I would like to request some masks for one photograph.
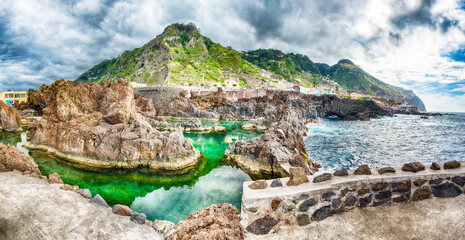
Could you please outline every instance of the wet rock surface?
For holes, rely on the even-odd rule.
[[[16,109],[12,107],[7,105],[2,101],[0,101],[0,130],[2,130],[6,132],[20,132],[22,131],[22,127],[21,118],[17,113]]]
[[[240,226],[239,211],[230,204],[216,204],[199,211],[189,214],[187,218],[177,224],[173,233],[167,239],[243,239],[243,233]]]
[[[41,109],[43,114],[41,120],[30,125],[28,136],[31,140],[23,146],[32,149],[42,149],[71,161],[90,166],[110,168],[114,167],[125,168],[147,167],[157,169],[179,170],[196,164],[200,153],[195,149],[189,139],[184,138],[181,130],[174,132],[160,132],[152,128],[148,121],[155,119],[156,111],[151,100],[135,97],[131,86],[124,79],[117,82],[87,83],[83,85],[79,84],[74,85],[71,81],[59,81],[53,84],[43,91],[40,88],[38,93],[44,100],[34,100],[31,104],[44,102],[46,107]],[[35,92],[32,97],[35,98]]]

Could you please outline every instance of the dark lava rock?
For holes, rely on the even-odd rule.
[[[404,181],[400,182],[392,183],[392,190],[393,192],[402,193],[409,192],[411,188],[411,182],[409,181]]]
[[[130,220],[133,221],[134,221],[138,223],[139,224],[145,224],[146,220],[146,215],[142,213],[137,213],[135,212],[131,215]]]
[[[427,186],[423,186],[423,187],[416,189],[412,197],[412,201],[418,201],[423,200],[429,198],[430,198],[431,194],[431,189]]]
[[[308,225],[310,223],[310,219],[308,215],[307,214],[303,214],[298,216],[297,217],[296,219],[298,224],[300,226]]]
[[[414,181],[414,185],[417,186],[421,186],[426,183],[426,180],[422,179],[418,179]]]
[[[387,191],[382,191],[375,195],[375,198],[379,200],[390,199],[392,195],[391,191],[389,190],[385,190]]]
[[[402,169],[403,171],[407,171],[416,173],[416,172],[425,170],[425,166],[422,164],[418,162],[415,162],[411,163],[407,163],[403,165]]]
[[[271,207],[274,212],[279,206],[282,201],[281,199],[273,199],[271,203]]]
[[[328,201],[330,201],[332,197],[332,196],[337,195],[333,192],[327,192],[322,195],[323,200]]]
[[[442,178],[437,178],[439,179],[430,180],[429,183],[431,185],[436,185],[440,184],[443,180]]]
[[[358,190],[357,194],[358,196],[362,196],[370,192],[370,189],[365,188],[363,189]]]
[[[331,174],[329,173],[324,173],[324,174],[317,176],[313,179],[313,182],[316,183],[322,182],[326,181],[331,180]]]
[[[298,210],[301,212],[305,212],[309,210],[308,209],[312,206],[314,206],[317,202],[318,201],[314,198],[311,198],[301,203],[301,205],[300,205]]]
[[[465,177],[456,176],[452,178],[452,181],[458,185],[460,185],[462,188],[465,184]]]
[[[375,184],[374,184],[372,188],[373,191],[378,191],[382,190],[387,187],[387,185],[389,184],[380,182]]]
[[[348,172],[347,169],[343,168],[339,170],[338,170],[333,173],[334,176],[348,176]]]
[[[76,191],[82,196],[86,198],[91,199],[92,197],[92,195],[89,189],[80,189]]]
[[[367,167],[369,166],[365,164],[363,165],[362,165],[355,170],[354,175],[371,175],[371,171],[369,167]]]
[[[256,220],[246,228],[247,231],[254,234],[259,235],[263,235],[269,233],[269,231],[280,221],[277,219],[275,219],[269,216],[265,216]]]
[[[371,203],[372,199],[372,195],[369,195],[369,196],[362,198],[360,198],[360,207],[366,207]]]
[[[319,209],[314,212],[311,218],[312,221],[320,221],[330,216],[331,215],[331,211],[330,206],[325,206]]]
[[[401,196],[393,198],[393,201],[396,202],[405,202],[409,200],[410,195],[403,195],[405,196]]]
[[[295,208],[295,206],[291,204],[284,204],[282,207],[282,214],[286,214],[294,210]]]
[[[110,207],[102,197],[98,194],[96,195],[90,200],[89,201],[89,202],[98,204],[99,205],[106,207]]]
[[[374,201],[372,206],[376,207],[377,206],[381,205],[389,201],[391,199],[384,199],[382,200]]]
[[[348,196],[345,201],[345,206],[350,207],[354,206],[356,201],[356,197],[352,195],[350,196]]]
[[[280,179],[279,178],[274,180],[273,180],[270,186],[273,188],[278,187],[282,187],[283,185]]]
[[[267,182],[264,180],[257,180],[255,181],[247,187],[251,188],[249,189],[255,189],[253,190],[260,189],[266,189],[268,186]]]
[[[435,162],[433,162],[430,168],[433,170],[441,170],[441,168],[439,164]]]
[[[307,194],[303,194],[301,195],[300,195],[298,200],[301,201],[299,200],[304,200],[308,198],[310,196]]]
[[[459,187],[458,187],[451,183],[447,182],[446,183],[436,186],[433,187],[432,192],[435,197],[446,198],[455,197],[461,194],[462,192]]]
[[[379,175],[380,174],[393,173],[394,173],[397,171],[392,167],[385,167],[378,170]]]
[[[453,160],[455,161],[449,161],[445,163],[444,164],[444,169],[451,169],[460,168],[461,164],[460,162]]]
[[[340,198],[336,198],[338,199],[333,199],[332,202],[332,208],[339,208],[341,206],[342,202]]]

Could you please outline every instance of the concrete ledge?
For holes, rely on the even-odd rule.
[[[335,214],[358,208],[377,206],[387,203],[406,202],[414,202],[426,199],[447,198],[458,196],[464,192],[465,178],[465,167],[445,170],[433,170],[427,165],[424,170],[416,173],[404,171],[400,168],[395,168],[395,173],[378,174],[377,169],[371,169],[371,175],[354,175],[354,170],[348,171],[349,176],[332,176],[331,180],[318,183],[311,182],[317,176],[307,176],[310,181],[297,186],[285,186],[290,178],[281,178],[282,187],[269,187],[274,180],[266,180],[268,187],[264,189],[252,189],[248,187],[253,181],[244,182],[243,189],[241,219],[241,224],[246,231],[253,234],[264,234],[275,231],[285,226],[304,226],[316,221],[320,221]]]

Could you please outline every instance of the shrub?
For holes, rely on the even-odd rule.
[[[194,85],[191,81],[188,85],[190,86]]]
[[[232,84],[232,86],[236,87],[238,85],[236,84]]]
[[[223,83],[222,86],[225,87],[227,85]]]

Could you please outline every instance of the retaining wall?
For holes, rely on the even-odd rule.
[[[318,183],[313,182],[314,176],[308,176],[309,182],[296,186],[285,186],[290,178],[281,178],[282,187],[271,187],[272,182],[277,180],[266,180],[268,186],[264,189],[252,189],[248,186],[254,182],[248,181],[243,184],[243,189],[241,219],[241,225],[246,231],[256,234],[265,234],[280,230],[280,226],[287,225],[303,226],[313,221],[319,221],[338,213],[356,208],[371,207],[391,203],[417,201],[429,198],[435,198],[454,197],[464,192],[465,176],[465,162],[461,162],[462,168],[444,170],[442,165],[440,170],[433,170],[427,165],[425,170],[416,173],[404,171],[400,168],[394,168],[396,173],[389,173],[379,174],[377,169],[371,169],[372,175],[354,175],[354,171],[348,171],[348,176],[336,176],[332,175],[330,180]]]

